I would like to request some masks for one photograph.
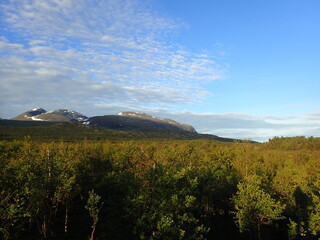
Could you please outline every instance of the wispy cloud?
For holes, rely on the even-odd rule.
[[[226,137],[247,138],[264,141],[274,136],[320,135],[319,112],[309,113],[299,116],[254,115],[238,113],[212,114],[214,113],[171,112],[176,104],[190,103],[205,98],[209,93],[203,88],[204,84],[225,77],[224,69],[211,53],[204,52],[194,52],[176,42],[175,37],[184,27],[184,23],[156,11],[152,1],[134,0],[5,0],[0,2],[0,117],[11,117],[37,105],[52,110],[58,108],[71,108],[90,116],[114,113],[118,111],[135,110],[148,112],[157,116],[167,117],[193,125],[199,132],[215,134]],[[286,107],[297,107],[295,104]]]
[[[177,20],[164,16],[156,11],[143,0],[28,0],[22,1],[6,0],[0,6],[2,10],[1,17],[4,23],[2,27],[4,31],[0,40],[0,91],[2,107],[7,104],[26,104],[26,102],[35,105],[47,102],[63,103],[63,101],[89,102],[103,105],[119,103],[126,104],[134,104],[138,107],[143,105],[158,106],[167,106],[174,103],[189,103],[201,98],[208,93],[201,87],[203,83],[221,78],[223,74],[222,68],[214,60],[212,55],[189,51],[182,46],[173,43],[171,35],[183,26]],[[12,34],[17,37],[11,39]]]
[[[237,113],[223,113],[219,114],[209,113],[200,113],[202,114],[187,111],[171,113],[165,110],[161,110],[152,113],[160,116],[172,118],[178,121],[193,125],[198,132],[203,133],[207,133],[225,137],[243,139],[249,139],[259,141],[265,141],[276,136],[320,136],[320,122],[314,118],[309,116],[319,117],[320,113],[309,113],[299,116],[283,116],[281,117],[269,115],[261,115]]]

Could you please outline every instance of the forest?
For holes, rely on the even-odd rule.
[[[292,138],[276,137],[265,143],[237,142],[220,142],[206,139],[190,140],[155,139],[113,141],[109,140],[91,141],[86,139],[79,141],[40,141],[27,137],[22,140],[0,140],[0,239],[122,239],[253,239],[320,239],[320,138],[296,137]]]

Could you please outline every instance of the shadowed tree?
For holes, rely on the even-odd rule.
[[[104,203],[100,202],[101,198],[102,197],[98,195],[93,191],[95,190],[91,190],[89,193],[89,197],[87,203],[85,207],[89,212],[90,217],[91,215],[92,220],[92,224],[91,228],[92,228],[90,239],[91,240],[93,240],[96,228],[97,223],[99,219],[99,214],[103,204]]]

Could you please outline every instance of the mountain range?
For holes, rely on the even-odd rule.
[[[219,137],[215,135],[198,133],[193,126],[175,121],[171,119],[164,118],[160,118],[139,112],[121,112],[116,115],[109,115],[88,117],[78,112],[67,109],[60,109],[52,111],[46,111],[45,109],[37,107],[23,113],[9,120],[5,119],[0,119],[0,139],[14,139],[23,137],[24,135],[28,135],[41,138],[70,139],[70,133],[72,132],[72,138],[80,138],[90,136],[96,139],[107,139],[116,137],[121,138],[143,139],[154,138],[189,139],[206,139],[231,142],[236,139],[225,138]]]
[[[64,109],[60,109],[52,111],[47,111],[42,108],[34,108],[17,116],[11,119],[13,120],[26,121],[36,121],[59,122],[76,122],[91,126],[117,130],[138,130],[143,131],[166,130],[171,130],[191,132],[196,133],[196,130],[190,125],[177,122],[171,119],[165,119],[152,116],[144,113],[136,112],[121,112],[117,115],[112,115],[96,116],[88,118],[88,117],[78,112],[72,110]]]

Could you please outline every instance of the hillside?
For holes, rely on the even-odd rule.
[[[32,140],[43,141],[79,141],[86,139],[94,141],[105,140],[127,140],[150,139],[182,139],[186,140],[199,139],[207,139],[226,142],[231,142],[235,141],[234,139],[222,138],[214,135],[175,130],[161,129],[151,131],[131,130],[121,130],[109,129],[102,127],[98,127],[77,123],[62,122],[28,121],[6,120],[0,120],[0,140],[19,140],[23,139],[27,136],[30,136]]]

